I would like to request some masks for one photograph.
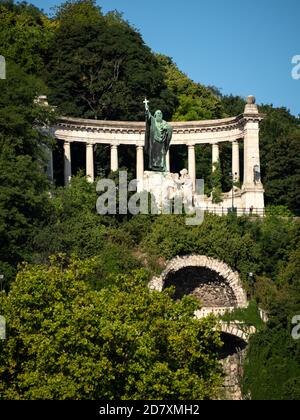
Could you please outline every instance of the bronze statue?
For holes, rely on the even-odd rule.
[[[169,149],[172,137],[173,129],[167,122],[163,120],[163,113],[158,109],[152,117],[149,108],[147,99],[145,99],[146,121],[145,148],[145,150],[149,158],[149,170],[159,172],[167,172],[166,161],[166,156]]]

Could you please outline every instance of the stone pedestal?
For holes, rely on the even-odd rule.
[[[264,210],[265,206],[264,199],[264,189],[262,184],[258,182],[258,184],[252,187],[247,187],[242,189],[242,205],[245,210],[247,214],[252,212],[255,214],[261,214]]]
[[[193,181],[190,177],[187,170],[181,171],[181,175],[165,172],[159,172],[145,171],[142,184],[139,189],[140,191],[146,191],[152,194],[155,200],[156,208],[159,213],[182,213],[183,206],[185,206],[185,210],[191,209],[193,202]]]
[[[171,186],[172,176],[169,172],[159,172],[145,171],[144,173],[142,186],[141,184],[140,189],[148,192],[154,197],[156,206],[159,211],[161,211],[163,207],[167,204],[170,194],[169,190]]]

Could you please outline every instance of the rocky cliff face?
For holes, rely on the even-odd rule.
[[[241,380],[243,376],[243,364],[245,359],[246,353],[246,349],[229,356],[225,359],[221,361],[223,368],[225,376],[224,381],[222,392],[224,399],[229,400],[243,400],[243,397],[241,389]]]

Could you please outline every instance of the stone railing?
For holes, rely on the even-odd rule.
[[[231,313],[237,308],[233,307],[204,307],[199,310],[198,309],[195,313],[196,318],[199,319],[204,318],[210,315],[220,316],[224,316],[227,313]]]

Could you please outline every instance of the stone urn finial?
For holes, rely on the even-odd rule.
[[[247,97],[244,113],[247,114],[257,114],[259,113],[258,108],[256,104],[256,100],[255,96],[251,95]]]
[[[256,103],[256,99],[254,95],[251,95],[247,97],[247,104],[250,105],[254,105]]]

